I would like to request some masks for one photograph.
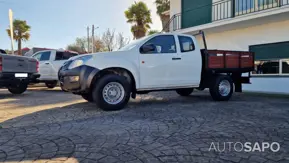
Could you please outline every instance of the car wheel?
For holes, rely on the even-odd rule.
[[[189,96],[194,90],[194,88],[188,88],[184,89],[179,89],[175,91],[181,96]]]
[[[10,93],[15,94],[20,94],[24,93],[27,89],[28,85],[26,84],[21,83],[15,86],[11,87],[8,88],[8,89]]]
[[[81,95],[83,98],[84,99],[89,102],[93,102],[93,98],[91,93],[87,93],[85,94],[81,94]]]
[[[233,93],[233,82],[231,78],[232,77],[226,76],[218,76],[217,78],[216,76],[215,83],[211,86],[210,91],[210,93],[212,97],[215,101],[228,101],[231,97]]]
[[[101,77],[95,85],[95,86],[92,93],[94,102],[96,103],[98,107],[106,111],[113,111],[123,109],[129,101],[131,92],[131,87],[128,81],[125,77],[112,74],[114,75],[107,75],[103,77]]]
[[[47,88],[51,88],[51,89],[56,87],[57,85],[57,81],[52,81],[54,82],[46,82],[45,84]]]

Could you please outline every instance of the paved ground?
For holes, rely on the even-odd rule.
[[[69,163],[86,162],[129,162],[134,163],[157,162],[208,162],[213,163],[226,162],[264,162],[268,163],[279,162],[289,163],[289,100],[285,98],[260,97],[245,95],[237,95],[229,102],[213,102],[207,93],[196,93],[187,98],[178,97],[174,92],[156,93],[140,96],[135,100],[131,101],[125,110],[114,112],[104,112],[96,108],[93,104],[87,103],[77,96],[62,92],[58,89],[50,90],[43,88],[34,88],[24,94],[17,96],[10,95],[7,91],[0,90],[0,131],[0,162],[54,162],[65,162]],[[265,152],[249,152],[241,151],[241,144],[236,142],[246,143],[279,142],[280,150],[275,153],[267,149]],[[229,149],[227,144],[224,153],[215,150],[223,150],[225,142],[233,142],[237,147]]]

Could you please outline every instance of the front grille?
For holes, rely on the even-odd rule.
[[[63,76],[60,76],[60,72],[63,71],[68,70],[69,65],[73,62],[71,61],[66,61],[60,68],[58,74],[58,80],[59,78],[60,82],[63,82],[64,78]]]

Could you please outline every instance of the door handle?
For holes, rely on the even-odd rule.
[[[50,63],[48,62],[44,63],[47,65]]]
[[[181,60],[181,58],[172,58],[172,60]]]

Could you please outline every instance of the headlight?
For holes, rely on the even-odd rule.
[[[87,63],[86,62],[92,58],[92,56],[90,55],[86,56],[85,56],[78,58],[74,60],[73,61],[69,66],[68,69],[72,69],[83,65]]]

